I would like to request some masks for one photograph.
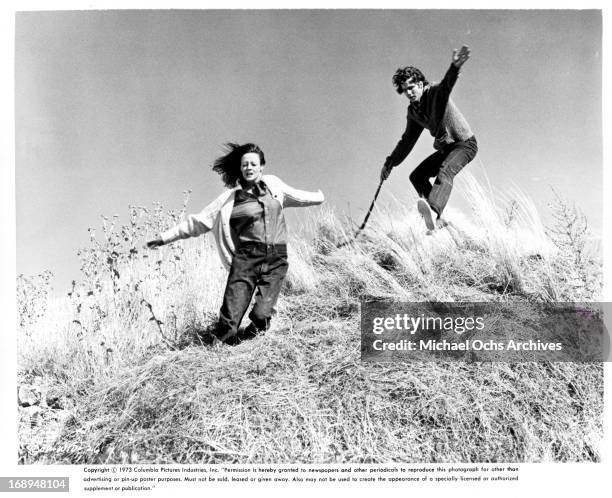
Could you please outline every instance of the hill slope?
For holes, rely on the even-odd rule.
[[[233,347],[212,348],[198,344],[198,333],[214,323],[226,279],[210,240],[186,241],[143,254],[139,248],[145,236],[175,222],[185,212],[131,207],[129,224],[117,227],[114,220],[105,220],[100,239],[92,233],[92,245],[81,252],[83,278],[66,298],[46,303],[45,313],[39,313],[44,295],[34,280],[22,279],[20,286],[30,285],[20,301],[19,359],[22,388],[38,384],[32,403],[21,404],[21,462],[285,462],[598,461],[602,434],[603,372],[602,364],[538,363],[368,363],[360,361],[359,298],[373,296],[410,301],[512,301],[517,303],[597,300],[601,286],[599,257],[588,252],[586,225],[576,211],[561,203],[557,227],[545,232],[530,201],[519,197],[503,211],[473,179],[469,179],[473,210],[481,215],[468,222],[458,213],[450,213],[451,226],[427,238],[416,212],[403,206],[379,210],[368,228],[352,245],[336,249],[350,234],[330,209],[319,210],[312,221],[311,238],[298,233],[290,246],[290,272],[280,300],[274,326],[266,335]]]

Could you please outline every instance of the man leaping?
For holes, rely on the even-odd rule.
[[[417,207],[430,232],[445,225],[441,216],[450,196],[454,178],[464,166],[474,158],[478,149],[476,139],[465,118],[450,98],[450,93],[457,79],[461,66],[470,58],[470,48],[465,46],[458,50],[454,50],[451,64],[442,81],[437,84],[430,84],[419,69],[409,66],[397,70],[392,79],[397,92],[406,96],[409,100],[406,129],[392,153],[388,156],[381,171],[381,182],[387,179],[393,167],[399,165],[410,153],[424,128],[428,129],[433,137],[435,152],[418,165],[410,175],[410,180],[419,195]],[[430,179],[436,177],[432,185]]]

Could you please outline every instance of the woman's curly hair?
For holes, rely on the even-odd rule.
[[[424,86],[428,85],[429,83],[424,75],[418,68],[411,66],[406,67],[397,69],[395,73],[392,78],[393,85],[394,85],[398,94],[404,93],[402,87],[405,82],[410,79],[413,78],[415,82],[422,81]]]
[[[227,151],[226,154],[216,159],[211,169],[221,175],[222,180],[226,187],[231,188],[236,187],[242,178],[241,169],[241,159],[244,154],[251,153],[258,153],[261,166],[265,165],[265,159],[264,154],[260,147],[253,143],[249,143],[241,145],[234,143],[226,143],[225,147]]]

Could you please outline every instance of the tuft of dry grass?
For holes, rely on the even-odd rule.
[[[500,198],[466,174],[468,201],[479,217],[449,211],[450,226],[428,237],[414,209],[401,204],[376,210],[366,230],[354,241],[338,250],[337,245],[350,239],[352,232],[333,210],[323,207],[311,216],[312,236],[296,235],[290,243],[290,268],[271,332],[239,346],[215,348],[199,346],[198,334],[215,322],[227,277],[210,238],[183,241],[151,252],[140,249],[145,238],[179,220],[186,210],[186,201],[179,211],[131,207],[127,225],[104,219],[99,240],[93,230],[91,245],[80,252],[84,276],[64,299],[45,300],[45,312],[35,316],[31,302],[22,302],[18,352],[22,384],[38,379],[58,393],[60,409],[42,405],[37,415],[22,413],[20,461],[25,463],[206,462],[290,462],[599,461],[602,432],[603,374],[602,364],[507,363],[369,363],[360,361],[359,301],[364,295],[410,301],[595,301],[600,296],[599,261],[586,252],[575,220],[559,218],[571,228],[572,244],[546,232],[531,201],[517,192],[501,207],[492,200]],[[568,278],[567,264],[580,262],[575,278]],[[44,289],[29,295],[46,297]]]

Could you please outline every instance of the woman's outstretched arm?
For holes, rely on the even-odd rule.
[[[277,177],[275,176],[269,175],[263,180],[268,182],[272,181],[278,189],[282,191],[284,199],[283,202],[283,207],[304,207],[322,204],[325,200],[323,192],[320,190],[313,192],[294,188],[288,185]]]
[[[210,231],[213,227],[217,216],[221,207],[228,197],[230,193],[229,191],[224,193],[207,206],[199,213],[187,216],[185,220],[173,227],[163,232],[153,239],[148,241],[146,244],[148,248],[152,248],[171,243],[177,240],[200,236]]]

